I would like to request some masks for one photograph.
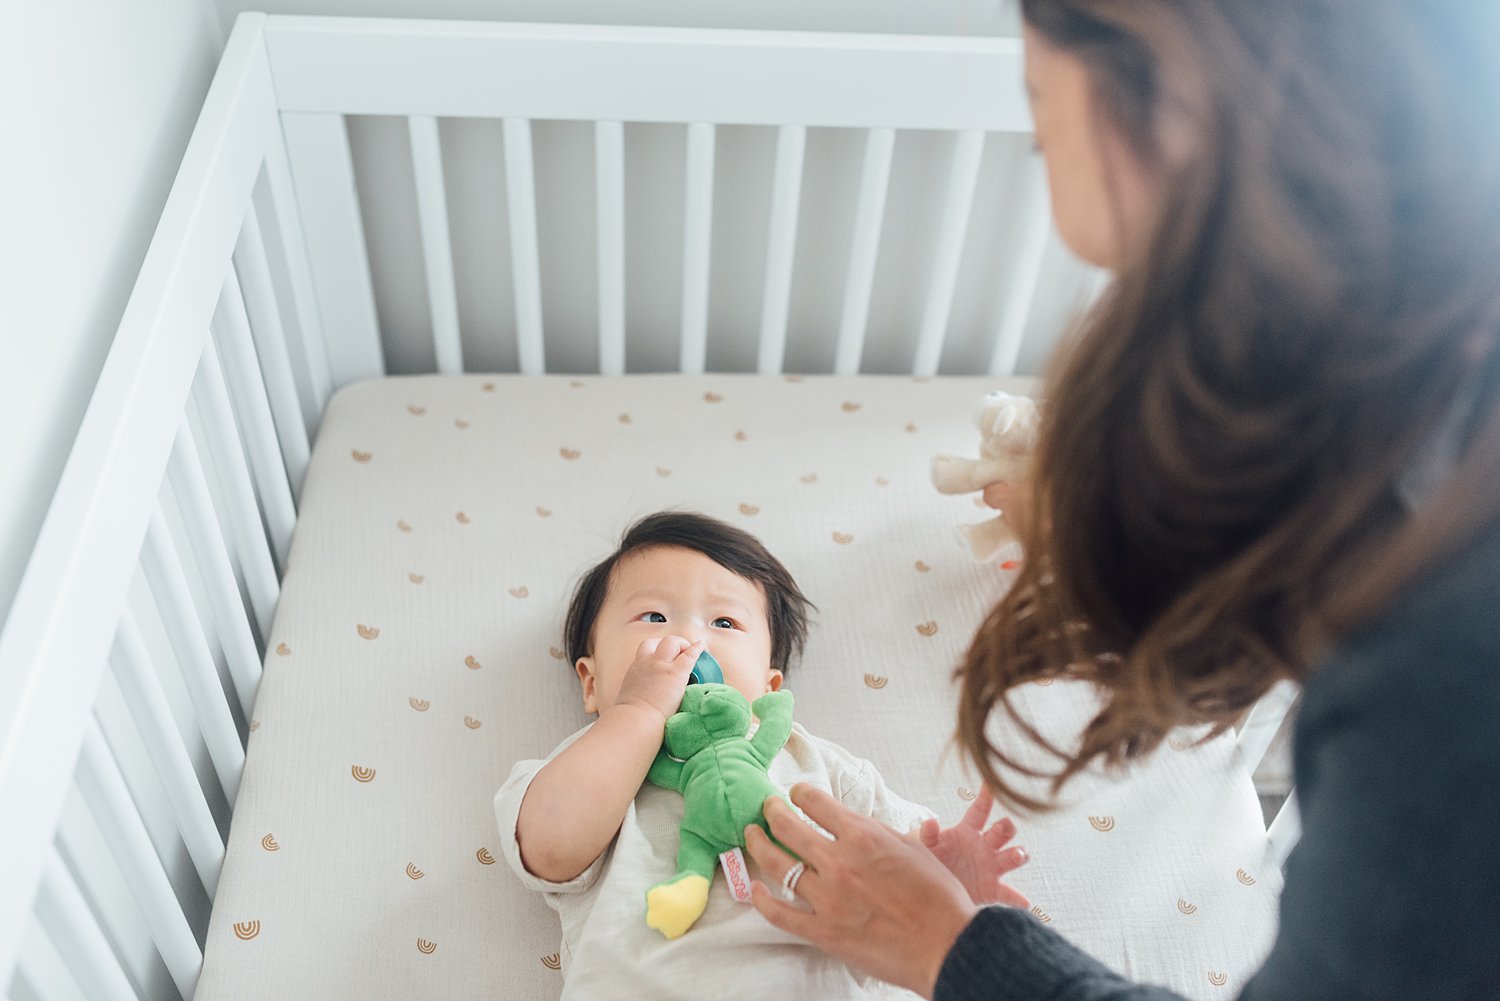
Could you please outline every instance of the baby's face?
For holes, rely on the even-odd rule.
[[[730,571],[698,551],[662,546],[633,552],[620,560],[612,571],[605,600],[594,623],[592,651],[575,664],[582,686],[585,710],[600,713],[614,705],[624,677],[644,640],[679,636],[691,642],[702,639],[723,670],[724,680],[751,701],[780,687],[783,672],[770,666],[771,639],[765,594],[761,586]]]

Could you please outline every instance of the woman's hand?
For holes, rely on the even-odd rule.
[[[811,914],[780,899],[780,883],[797,861],[775,845],[757,825],[746,828],[746,846],[776,890],[758,882],[752,887],[752,904],[773,925],[805,939],[861,971],[930,998],[946,955],[979,908],[963,885],[927,847],[896,834],[881,823],[848,810],[828,794],[799,783],[791,792],[794,803],[835,838],[831,841],[801,819],[776,796],[766,800],[765,814],[773,835],[801,858],[806,868],[796,885],[796,895],[812,907]]]
[[[982,905],[999,903],[1028,910],[1030,901],[1016,889],[1003,881],[1005,876],[1025,864],[1029,857],[1022,846],[1005,847],[1016,834],[1015,823],[1004,817],[986,830],[985,825],[992,809],[993,799],[988,789],[983,789],[961,821],[951,828],[943,829],[935,819],[926,820],[917,831],[918,840],[964,885],[974,903]]]

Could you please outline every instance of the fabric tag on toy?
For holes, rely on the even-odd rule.
[[[742,850],[737,847],[720,854],[719,858],[722,869],[731,894],[738,903],[749,903],[751,899],[750,883]]]

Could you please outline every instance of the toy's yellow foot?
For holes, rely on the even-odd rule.
[[[647,893],[647,926],[660,930],[668,940],[674,939],[685,933],[705,911],[709,895],[710,883],[705,877],[691,873],[652,888]]]

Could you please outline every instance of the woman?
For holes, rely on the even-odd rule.
[[[1480,0],[1023,0],[1028,88],[1061,236],[1079,256],[1117,272],[1114,284],[1052,370],[1033,481],[1017,486],[1028,558],[1015,586],[986,619],[960,668],[959,742],[1000,799],[1031,806],[1014,773],[1026,771],[986,738],[986,724],[1011,725],[1008,689],[1060,673],[1094,679],[1105,700],[1074,753],[1060,753],[1052,791],[1096,758],[1113,764],[1152,751],[1173,726],[1212,723],[1222,732],[1279,678],[1304,684],[1293,758],[1305,831],[1287,866],[1279,939],[1242,999],[1500,998],[1500,870],[1492,844],[1500,829],[1500,324],[1500,4]],[[836,837],[828,842],[769,800],[770,829],[806,863],[794,885],[813,912],[795,910],[758,885],[754,905],[772,922],[887,980],[936,998],[1166,999],[1171,993],[1126,982],[1017,908],[977,908],[930,852],[845,811],[829,798],[794,790],[794,801]],[[788,876],[794,860],[752,830],[749,847],[773,884]]]

